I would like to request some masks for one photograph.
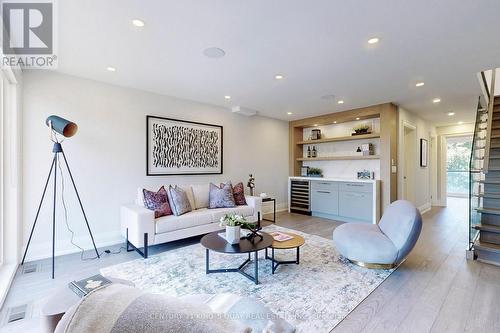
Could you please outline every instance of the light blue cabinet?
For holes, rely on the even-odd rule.
[[[344,192],[340,192],[339,197],[339,215],[347,218],[361,221],[365,221],[370,223],[372,219],[372,194],[365,192],[346,191]]]
[[[338,193],[338,188],[337,186],[330,188],[318,188],[313,186],[311,192],[311,210],[318,213],[322,214],[333,215],[338,215],[339,208]]]
[[[318,180],[310,181],[310,204],[312,215],[347,222],[362,222],[373,223],[373,211],[374,207],[373,188],[376,185],[372,183],[358,182],[324,181]]]

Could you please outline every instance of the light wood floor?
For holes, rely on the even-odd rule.
[[[463,199],[450,199],[448,208],[434,208],[424,215],[424,225],[422,234],[415,248],[407,260],[331,332],[500,332],[500,267],[465,260],[465,252],[467,241],[467,201]],[[40,271],[24,275],[17,273],[1,313],[3,319],[7,307],[26,303],[30,304],[32,318],[2,327],[0,332],[37,332],[39,328],[39,310],[44,298],[48,296],[55,288],[64,287],[69,281],[86,277],[98,272],[100,268],[138,258],[137,254],[133,252],[128,253],[122,250],[119,254],[106,254],[99,260],[80,261],[80,255],[69,255],[57,258],[55,280],[50,279],[50,260],[39,261]],[[280,213],[278,217],[278,225],[329,238],[338,223],[323,219],[294,214]],[[151,255],[179,247],[198,242],[199,238],[191,239],[153,247],[150,252]],[[114,251],[120,250],[118,246],[110,249]]]

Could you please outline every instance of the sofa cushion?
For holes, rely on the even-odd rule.
[[[195,210],[196,208],[193,191],[191,185],[179,185],[179,187],[185,191],[192,210]]]
[[[191,211],[192,208],[187,195],[185,191],[181,188],[177,186],[173,187],[174,186],[169,186],[168,192],[168,196],[169,200],[173,213],[177,216],[179,216]]]
[[[220,187],[210,182],[209,193],[209,208],[213,209],[214,208],[227,208],[236,206],[232,190],[232,186],[230,182],[229,182]]]
[[[392,242],[380,229],[377,225],[362,223],[346,223],[336,228],[333,233],[333,238],[334,244],[338,251],[344,256],[349,259],[365,263],[393,264],[397,257],[398,251]]]
[[[172,215],[163,217],[156,219],[156,233],[158,234],[178,230],[197,226],[214,222],[214,218],[212,212],[207,209],[201,209],[186,213],[180,216],[176,216]]]
[[[157,192],[150,191],[143,189],[144,206],[148,209],[153,210],[155,214],[155,218],[159,218],[157,217],[172,215],[172,211],[169,204],[167,195],[167,191],[165,189],[163,185]]]
[[[214,222],[219,222],[221,217],[222,217],[226,214],[236,214],[240,215],[244,217],[249,217],[253,215],[254,215],[255,211],[254,212],[254,207],[250,206],[235,206],[237,207],[227,208],[223,208],[211,209],[210,212],[212,213]]]
[[[191,185],[191,186],[193,193],[195,205],[195,209],[206,208],[210,207],[209,206],[209,185],[208,183],[206,184],[201,184]]]

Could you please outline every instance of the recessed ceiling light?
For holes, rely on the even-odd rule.
[[[344,104],[344,100],[340,100],[336,103],[340,104]]]
[[[133,19],[132,22],[133,25],[137,27],[144,27],[145,25],[144,21],[143,21],[139,19]]]
[[[276,74],[275,77],[276,80],[280,80],[284,78],[284,76],[280,74]]]
[[[292,115],[294,113],[290,112],[287,112],[287,115]]]
[[[319,124],[314,124],[314,127],[317,127],[318,125]]]
[[[116,68],[111,66],[109,66],[105,69],[110,72],[115,72],[116,70]]]
[[[225,56],[225,52],[223,49],[215,47],[209,47],[211,48],[206,48],[203,52],[204,55],[209,58],[221,58]]]
[[[442,101],[441,100],[440,98],[434,98],[432,102],[434,103],[438,103]]]
[[[423,82],[419,82],[414,85],[417,87],[421,87],[425,85],[425,83]]]
[[[447,114],[448,116],[452,116],[455,115],[455,112],[448,112]]]
[[[332,122],[335,124],[338,122],[336,121]]]
[[[231,98],[231,96],[227,95],[226,95],[223,97],[227,100],[230,100]]]
[[[459,121],[458,124],[461,125],[465,122],[462,121]]]
[[[375,44],[379,42],[380,40],[380,38],[376,37],[372,37],[374,38],[370,38],[368,41],[369,44]]]
[[[360,120],[360,118],[358,117],[356,117],[356,120]]]

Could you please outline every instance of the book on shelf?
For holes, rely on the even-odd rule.
[[[112,283],[113,282],[99,274],[77,281],[73,281],[68,284],[68,287],[79,296],[83,298],[84,297],[94,290],[102,287]]]
[[[270,234],[273,238],[275,241],[282,242],[293,239],[294,237],[290,235],[277,231],[275,232],[271,232]]]

